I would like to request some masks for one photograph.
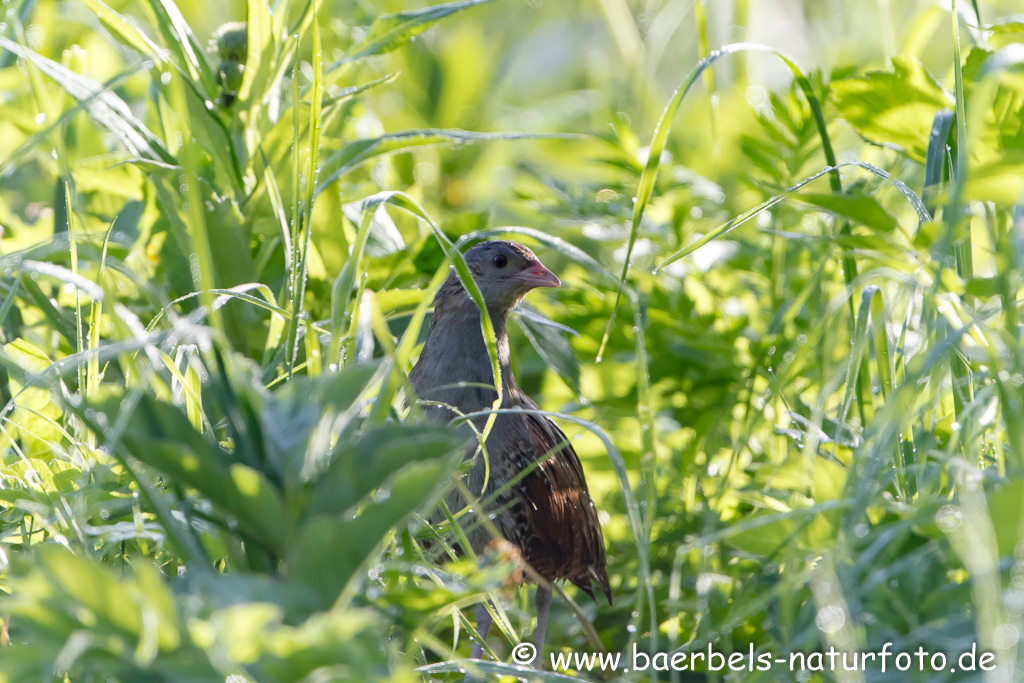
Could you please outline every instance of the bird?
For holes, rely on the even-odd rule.
[[[510,313],[535,287],[561,287],[559,279],[526,246],[512,241],[492,240],[475,244],[463,257],[483,300],[495,332],[501,377],[501,407],[481,451],[476,434],[463,422],[460,428],[467,434],[466,459],[475,458],[465,481],[470,493],[486,504],[482,512],[490,517],[503,539],[516,547],[529,569],[526,576],[537,584],[535,606],[537,621],[533,667],[540,668],[554,581],[569,580],[593,598],[595,585],[612,601],[602,530],[579,458],[562,431],[518,385],[512,372],[507,325]],[[496,398],[491,360],[483,336],[480,311],[453,269],[434,297],[433,315],[427,338],[409,379],[427,420],[448,424],[461,415],[491,411]],[[492,620],[484,602],[476,606],[477,632],[481,638],[474,645],[472,659],[479,659]],[[491,531],[478,523],[465,533],[474,553],[481,553],[494,539]],[[446,494],[449,511],[462,510],[467,503],[458,489]],[[479,415],[470,419],[481,433],[488,417]]]

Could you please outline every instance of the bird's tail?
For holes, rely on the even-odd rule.
[[[613,604],[613,597],[608,576],[607,571],[604,567],[597,567],[590,565],[584,575],[571,579],[572,583],[581,589],[597,602],[593,589],[594,583],[604,592],[608,599],[609,605]]]

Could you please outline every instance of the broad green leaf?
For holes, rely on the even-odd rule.
[[[177,483],[192,487],[208,498],[216,508],[233,516],[240,529],[278,554],[282,554],[287,546],[289,535],[289,525],[285,508],[276,491],[261,473],[245,465],[235,464],[226,467],[205,454],[194,453],[168,442],[125,438],[125,444],[131,454],[141,461],[161,471]]]
[[[968,56],[968,64],[974,61],[978,64],[975,76],[976,80],[969,92],[968,123],[972,128],[972,135],[977,137],[980,129],[983,140],[994,132],[996,138],[989,143],[995,148],[996,155],[1024,153],[1024,109],[1021,105],[1021,98],[1024,93],[1024,44],[1013,43],[992,54],[975,47]],[[966,64],[964,70],[966,79],[968,73]]]
[[[222,608],[242,602],[251,603],[271,603],[281,608],[286,619],[291,623],[295,623],[316,610],[319,602],[317,595],[307,587],[295,582],[286,582],[275,576],[261,573],[211,573],[193,576],[188,585],[192,591],[208,600],[211,607]]]
[[[963,191],[964,200],[992,201],[1004,205],[1013,205],[1021,202],[1024,197],[1024,154],[1008,154],[1003,158],[972,168]]]
[[[58,493],[62,494],[75,489],[75,482],[81,474],[81,470],[64,461],[55,459],[45,460],[34,458],[27,458],[15,462],[5,468],[0,468],[0,473],[17,478],[35,490],[50,493]],[[52,451],[48,451],[47,456],[52,457]]]
[[[348,413],[353,403],[364,391],[377,370],[375,363],[350,366],[340,372],[325,374],[315,378],[298,377],[268,397],[260,413],[260,421],[268,460],[284,473],[289,484],[318,477],[328,463],[330,448],[328,442],[310,444],[311,434],[326,412],[337,416],[332,419],[332,429],[343,431],[346,425],[340,414]],[[349,419],[356,417],[349,413]]]
[[[370,430],[354,441],[339,444],[327,469],[316,482],[307,509],[310,515],[343,513],[383,484],[387,478],[406,464],[431,460],[446,462],[461,447],[463,440],[451,430],[428,426],[409,426],[398,424],[385,424]]]
[[[130,453],[140,461],[169,475],[173,481],[195,488],[218,509],[231,515],[238,523],[240,529],[276,553],[282,554],[288,545],[289,533],[288,515],[278,493],[262,474],[245,465],[233,464],[226,468],[209,457],[185,451],[179,445],[165,442],[126,438],[125,443]]]
[[[379,645],[387,638],[383,632],[381,614],[373,609],[348,607],[314,614],[304,621],[289,620],[276,605],[256,602],[239,602],[189,623],[193,639],[202,644],[213,657],[222,658],[227,654],[234,661],[245,666],[248,681],[287,683],[318,681],[410,681],[415,679],[388,672],[390,668],[382,665],[386,659]],[[195,677],[191,680],[220,680],[213,677],[202,679]],[[184,675],[171,680],[188,680]]]
[[[46,370],[53,362],[44,350],[24,339],[18,338],[5,345],[3,349],[5,357],[24,369],[36,373]]]
[[[30,265],[24,261],[16,265],[27,272],[22,272],[19,282],[19,286],[26,296],[20,297],[25,300],[26,304],[38,308],[46,318],[48,323],[56,330],[69,350],[73,348],[76,337],[74,317],[66,310],[56,305],[52,298],[48,296],[41,290],[39,282],[30,273],[34,272]]]
[[[793,195],[796,199],[820,208],[842,219],[863,225],[882,232],[890,232],[898,226],[896,218],[873,197],[861,192],[855,192],[851,194],[826,194],[804,193]]]
[[[984,30],[992,32],[996,34],[1005,34],[1024,33],[1024,15],[1011,15],[1000,18],[991,24],[983,26]]]
[[[287,545],[289,524],[284,506],[277,492],[263,474],[250,467],[232,461],[232,456],[210,443],[194,429],[185,413],[175,406],[164,403],[149,396],[143,396],[139,401],[122,437],[122,444],[132,456],[167,475],[173,482],[194,488],[208,498],[214,506],[234,517],[242,530],[281,554]],[[95,407],[106,413],[109,423],[117,419],[121,406],[120,400],[113,398]]]
[[[376,298],[378,303],[385,314],[408,311],[414,309],[425,296],[423,291],[419,289],[390,288],[376,293]]]
[[[395,473],[369,502],[361,508],[358,515],[325,514],[314,517],[305,524],[289,558],[290,576],[317,590],[326,601],[333,602],[357,571],[392,528],[424,503],[448,471],[447,464],[436,460],[410,464]],[[403,457],[408,457],[411,446],[407,445]]]
[[[31,564],[24,557],[16,568],[14,599],[5,601],[5,611],[14,618],[34,623],[37,628],[68,637],[76,630],[84,628],[99,635],[125,638],[130,649],[147,653],[150,660],[159,651],[168,652],[181,645],[180,625],[174,609],[174,600],[155,568],[145,562],[129,577],[118,576],[113,570],[91,558],[73,554],[56,544],[43,546],[34,551]]]
[[[909,57],[892,57],[893,72],[873,71],[858,78],[842,79],[832,83],[835,106],[846,121],[865,137],[873,142],[903,150],[912,158],[922,163],[926,161],[930,131],[937,112],[956,107],[953,99],[917,59]]]
[[[1022,531],[1020,525],[1020,521],[1024,512],[1024,480],[1017,478],[1013,478],[987,492],[988,511],[993,522],[997,545],[1000,557],[1006,557],[1013,556],[1015,550],[1022,538]]]
[[[770,556],[789,544],[806,551],[822,552],[828,547],[835,532],[831,518],[835,515],[823,514],[817,515],[808,523],[803,519],[803,515],[795,512],[787,514],[783,513],[764,513],[746,516],[743,522],[753,522],[761,517],[779,517],[773,521],[729,535],[725,542],[741,551],[755,555]]]
[[[999,295],[1005,291],[1006,284],[1004,276],[986,277],[979,277],[975,276],[967,282],[964,290],[967,294],[983,298],[988,298]]]

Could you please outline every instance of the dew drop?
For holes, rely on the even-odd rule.
[[[954,505],[945,505],[936,514],[936,525],[944,532],[949,533],[956,530],[962,524],[963,516],[961,509]]]
[[[845,614],[842,609],[837,606],[829,605],[820,610],[816,618],[816,623],[819,629],[826,634],[830,634],[838,632],[845,622]]]
[[[43,112],[39,112],[35,117],[35,123],[42,125],[47,119],[47,115]]]

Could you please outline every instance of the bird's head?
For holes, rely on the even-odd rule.
[[[520,244],[509,241],[485,241],[474,246],[463,255],[489,310],[509,311],[530,291],[537,287],[559,287],[561,283],[557,277],[541,263],[531,250]]]

